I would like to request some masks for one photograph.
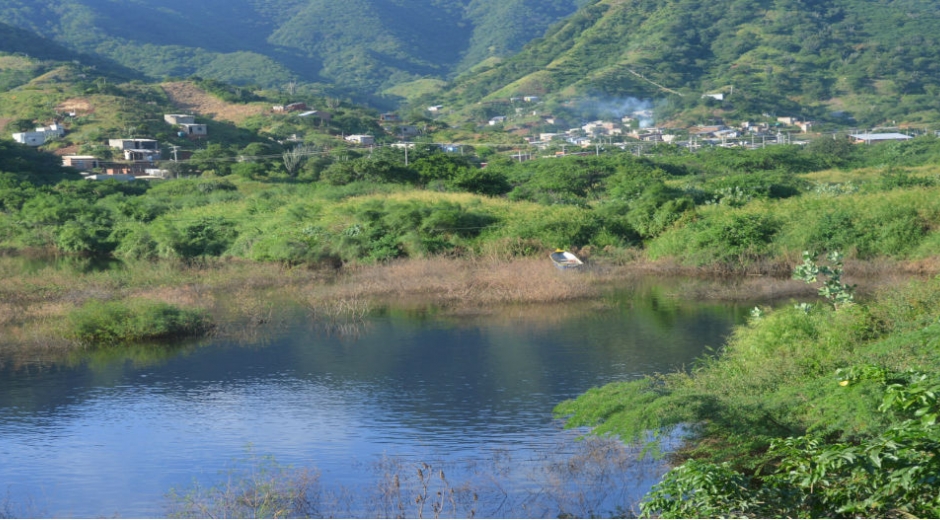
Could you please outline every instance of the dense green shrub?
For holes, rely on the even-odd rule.
[[[808,223],[809,228],[804,249],[814,251],[829,251],[836,250],[845,251],[857,247],[860,231],[856,226],[857,214],[853,211],[843,208],[838,208],[826,212]]]
[[[447,185],[462,191],[484,195],[493,196],[502,195],[510,191],[511,186],[507,178],[504,173],[496,169],[465,168],[457,171],[453,178],[451,178]]]
[[[69,314],[66,336],[87,345],[109,344],[120,342],[170,338],[200,334],[209,329],[208,318],[200,311],[184,309],[166,303],[143,300],[132,300],[123,302],[111,302],[91,301],[75,309]]]
[[[153,229],[152,236],[158,245],[161,256],[168,257],[193,258],[203,256],[219,256],[228,248],[237,236],[237,231],[232,221],[221,217],[201,217],[183,221],[163,220],[158,220]]]
[[[868,214],[858,224],[859,233],[857,245],[858,255],[863,258],[870,258],[878,256],[901,256],[917,247],[927,234],[928,228],[927,224],[914,208],[898,206],[883,206]]]

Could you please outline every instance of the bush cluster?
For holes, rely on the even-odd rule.
[[[69,314],[66,336],[80,343],[93,346],[144,340],[151,340],[198,335],[208,330],[210,324],[205,314],[200,311],[180,308],[166,303],[143,300],[122,301],[91,301],[75,309]]]
[[[850,189],[831,185],[820,191],[801,174],[821,167],[819,157],[834,145],[776,146],[754,150],[717,148],[693,154],[677,149],[642,159],[627,153],[512,162],[493,155],[484,169],[474,158],[425,145],[409,149],[380,148],[367,155],[355,151],[290,155],[290,169],[268,158],[229,176],[235,151],[214,143],[194,163],[204,175],[151,183],[72,180],[62,169],[38,161],[34,167],[44,174],[29,173],[30,153],[13,147],[0,148],[4,168],[21,168],[0,173],[0,246],[51,248],[67,253],[138,258],[192,258],[230,256],[291,263],[381,261],[397,257],[472,253],[489,241],[509,238],[540,241],[543,247],[645,248],[651,258],[671,257],[689,264],[745,263],[806,250],[840,249],[857,258],[917,256],[930,244],[940,216],[935,200],[936,179],[902,169],[940,158],[938,139],[920,138],[904,143],[839,150],[841,164],[867,164],[893,158],[881,175],[854,183]]]

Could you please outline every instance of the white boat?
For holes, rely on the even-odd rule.
[[[570,252],[559,249],[549,255],[551,260],[558,269],[563,270],[577,268],[583,265],[583,262]]]

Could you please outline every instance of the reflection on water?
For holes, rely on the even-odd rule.
[[[699,355],[705,346],[719,346],[733,324],[743,321],[748,306],[697,304],[668,297],[667,290],[655,287],[613,294],[601,302],[545,307],[508,308],[489,316],[451,316],[433,309],[384,309],[350,329],[325,328],[293,313],[285,330],[256,341],[216,340],[169,349],[142,345],[127,352],[102,350],[68,363],[0,363],[0,479],[13,497],[28,497],[43,506],[42,514],[52,516],[161,516],[167,513],[166,491],[190,488],[196,479],[205,486],[228,480],[219,475],[250,453],[272,456],[279,464],[315,470],[323,498],[352,493],[360,502],[344,501],[336,516],[382,516],[373,494],[389,473],[377,463],[389,460],[408,468],[398,480],[413,499],[415,466],[423,462],[447,470],[449,483],[501,492],[506,510],[478,502],[478,516],[554,516],[571,508],[563,497],[588,496],[579,485],[602,480],[606,487],[593,486],[594,515],[633,504],[657,478],[659,466],[640,465],[616,479],[606,473],[560,474],[585,448],[550,415],[553,406],[596,385],[682,368]],[[550,497],[538,503],[529,502],[531,496]],[[496,473],[478,471],[485,464]],[[493,461],[512,461],[505,467]]]

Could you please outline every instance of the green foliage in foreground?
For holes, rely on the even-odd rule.
[[[940,356],[940,278],[884,291],[870,302],[824,306],[792,305],[753,314],[751,322],[737,329],[719,356],[703,358],[690,373],[676,373],[598,388],[558,406],[556,414],[568,418],[568,426],[594,426],[594,433],[616,435],[627,441],[641,442],[652,432],[664,434],[683,424],[697,441],[685,450],[688,461],[671,471],[647,497],[642,509],[647,516],[705,518],[719,516],[770,517],[858,517],[937,516],[940,511],[940,473],[939,380]],[[817,267],[811,260],[798,274],[803,275]],[[837,292],[852,292],[844,284]],[[828,299],[837,304],[838,294]]]
[[[95,300],[89,302],[69,313],[66,337],[87,345],[114,344],[112,343],[190,336],[200,334],[208,330],[210,325],[206,316],[200,311],[180,308],[166,303],[142,300],[133,300],[125,302],[104,302]]]
[[[936,424],[940,406],[940,379],[919,372],[889,375],[890,379],[880,381],[885,396],[878,411],[894,413],[902,418],[883,433],[872,438],[851,442],[829,442],[816,434],[775,440],[766,454],[777,463],[760,476],[760,485],[753,484],[749,476],[732,468],[730,463],[712,463],[690,460],[669,472],[661,483],[654,487],[642,506],[645,516],[672,518],[741,516],[770,518],[775,517],[828,518],[864,516],[880,518],[905,517],[937,518],[940,513],[940,457],[940,429]],[[844,384],[857,384],[860,380],[843,380]]]
[[[846,165],[882,164],[844,183],[813,184],[803,174],[821,166],[819,147],[778,146],[749,151],[718,148],[693,154],[684,151],[639,158],[625,152],[602,156],[541,159],[520,163],[494,157],[484,169],[474,159],[425,144],[408,152],[384,147],[368,157],[346,154],[301,158],[289,169],[266,163],[233,163],[221,160],[238,152],[215,143],[189,165],[205,171],[200,177],[163,181],[126,183],[79,180],[48,160],[30,160],[40,154],[15,145],[0,147],[0,197],[0,247],[13,249],[42,248],[67,253],[129,259],[231,257],[296,264],[340,264],[442,254],[465,255],[484,253],[510,239],[533,244],[525,251],[541,254],[545,249],[589,247],[597,251],[642,247],[650,259],[669,258],[688,265],[746,265],[793,256],[804,250],[841,250],[850,258],[919,258],[932,255],[940,241],[940,187],[933,172],[902,169],[940,162],[940,139],[920,138],[904,143],[873,146],[845,152]]]

